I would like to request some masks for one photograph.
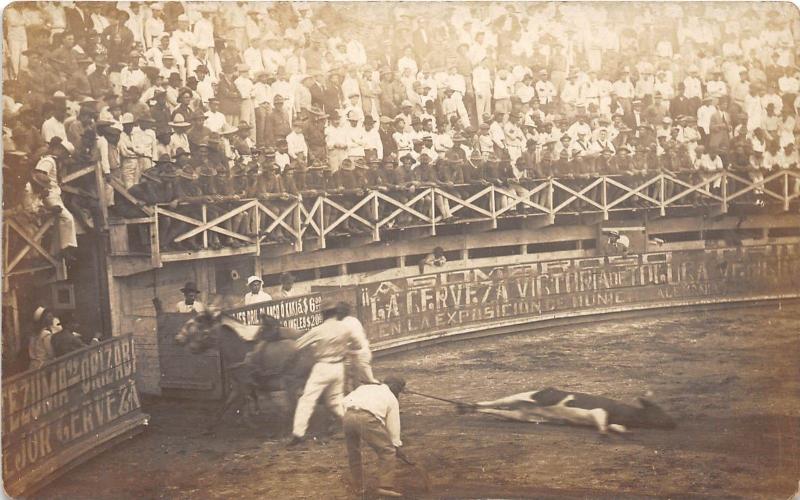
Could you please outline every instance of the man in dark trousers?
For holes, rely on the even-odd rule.
[[[408,462],[402,450],[402,442],[400,438],[399,396],[406,384],[403,378],[389,375],[382,384],[366,384],[360,386],[345,397],[343,402],[344,410],[343,424],[350,470],[354,488],[360,493],[364,487],[364,476],[361,452],[362,441],[371,447],[378,455],[379,479],[377,495],[388,497],[401,497],[395,486],[395,457]]]

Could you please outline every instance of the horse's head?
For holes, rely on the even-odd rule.
[[[214,332],[215,328],[221,321],[221,311],[207,311],[198,314],[186,322],[175,336],[175,342],[180,345],[187,345],[190,351],[195,354],[199,354],[217,345],[217,337]]]

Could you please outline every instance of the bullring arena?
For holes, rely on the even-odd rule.
[[[77,2],[17,2],[4,9],[3,118],[2,466],[4,491],[9,497],[45,499],[350,498],[479,499],[800,498],[800,120],[800,15],[792,3],[583,2]]]
[[[593,429],[500,421],[484,415],[458,416],[452,406],[409,395],[401,397],[402,420],[408,453],[417,466],[402,466],[400,481],[410,498],[786,498],[794,489],[799,462],[797,376],[799,304],[791,302],[739,309],[660,313],[638,319],[615,319],[449,344],[381,358],[375,362],[376,373],[403,372],[414,390],[467,401],[498,396],[529,388],[555,386],[612,396],[629,402],[649,391],[680,423],[675,431],[643,430],[624,437],[601,438]],[[347,472],[340,436],[312,443],[302,452],[284,451],[281,440],[268,435],[286,430],[285,416],[271,408],[264,416],[263,429],[254,431],[235,418],[225,423],[213,437],[197,436],[197,430],[210,418],[212,407],[192,401],[144,401],[153,419],[146,435],[90,462],[40,492],[39,498],[74,498],[89,490],[132,498],[163,495],[173,498],[226,498],[234,494],[242,498],[350,498],[341,479]]]

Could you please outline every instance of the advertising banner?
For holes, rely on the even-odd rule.
[[[13,495],[22,494],[32,486],[39,486],[50,476],[78,460],[84,460],[92,456],[92,451],[106,442],[147,422],[147,415],[143,414],[135,382],[136,362],[132,334],[107,340],[63,356],[39,368],[22,373],[5,380],[2,387],[3,409],[3,475],[6,488]]]
[[[666,306],[681,299],[730,298],[785,291],[800,292],[800,253],[795,245],[784,245],[727,250],[670,252],[623,257],[574,259],[480,268],[430,274],[361,285],[359,289],[359,315],[373,343],[441,331],[458,330],[476,324],[489,326],[500,321],[529,318],[533,320],[551,313],[572,311],[581,312],[646,304]]]

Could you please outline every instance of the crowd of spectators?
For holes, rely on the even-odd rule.
[[[800,18],[791,4],[653,3],[649,4],[509,3],[373,4],[299,3],[101,2],[19,2],[5,9],[3,132],[7,184],[15,182],[28,214],[48,209],[59,214],[60,249],[74,247],[74,232],[92,219],[78,214],[88,206],[77,198],[65,206],[59,184],[66,171],[93,163],[140,204],[170,203],[171,209],[192,216],[198,208],[180,202],[212,201],[208,218],[225,213],[236,199],[260,197],[275,206],[323,192],[336,196],[358,196],[366,188],[381,189],[404,201],[419,186],[437,185],[463,196],[490,182],[520,194],[548,177],[567,178],[575,187],[598,173],[639,178],[665,169],[698,180],[729,168],[755,181],[776,170],[798,167],[797,138],[800,80],[795,39],[800,33]],[[135,217],[138,205],[108,188],[104,194],[112,214]],[[240,234],[256,235],[264,230],[244,212],[225,223]],[[161,237],[168,246],[187,226],[176,221],[161,230]],[[451,217],[448,199],[436,196],[435,203],[442,217]],[[211,246],[240,244],[212,233]],[[545,205],[549,193],[542,189],[533,200]],[[197,248],[196,238],[182,241],[177,247]],[[270,237],[280,240],[287,236],[277,229]],[[764,202],[757,188],[754,203]]]

